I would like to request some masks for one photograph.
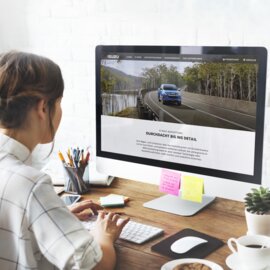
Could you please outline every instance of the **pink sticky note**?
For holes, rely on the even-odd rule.
[[[180,183],[180,173],[164,169],[162,169],[161,174],[159,189],[162,192],[178,196],[179,195]]]

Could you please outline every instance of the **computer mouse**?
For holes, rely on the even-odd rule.
[[[171,246],[171,250],[176,253],[181,254],[188,252],[191,249],[201,244],[209,242],[203,238],[191,236],[186,236],[175,241]]]

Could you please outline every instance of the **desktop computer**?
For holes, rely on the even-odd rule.
[[[263,184],[262,175],[263,145],[267,51],[262,47],[172,46],[101,46],[96,46],[96,115],[97,165],[99,170],[110,175],[159,184],[161,168],[165,168],[180,171],[181,175],[204,175],[206,205],[212,201],[211,196],[218,196],[231,199],[242,200],[247,191],[252,187]],[[168,209],[162,210],[168,211],[180,202],[179,198],[169,196]],[[166,204],[166,197],[154,202],[156,208]],[[187,208],[186,201],[181,207]],[[151,207],[151,203],[145,206]]]

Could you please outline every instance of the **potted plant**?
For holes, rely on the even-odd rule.
[[[248,231],[247,234],[253,234],[270,235],[270,192],[269,188],[260,187],[257,189],[255,188],[251,189],[251,192],[247,193],[244,199],[245,205],[245,213]]]

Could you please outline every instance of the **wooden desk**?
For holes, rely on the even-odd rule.
[[[115,179],[110,187],[92,187],[91,192],[82,198],[90,198],[97,201],[100,196],[105,196],[110,193],[121,194],[131,198],[126,207],[117,209],[110,209],[113,211],[120,211],[124,212],[132,219],[136,221],[160,227],[165,231],[164,235],[157,238],[142,245],[137,245],[121,240],[117,240],[116,245],[118,260],[116,269],[121,270],[131,270],[135,269],[141,270],[160,269],[163,264],[173,259],[151,251],[151,246],[171,235],[185,228],[191,228],[221,239],[225,244],[230,237],[238,237],[245,234],[247,230],[244,215],[244,203],[218,198],[209,206],[192,217],[184,217],[143,207],[143,203],[165,194],[158,192],[158,186],[124,179]],[[224,262],[230,252],[226,244],[205,258],[219,264],[225,269],[229,269]]]

